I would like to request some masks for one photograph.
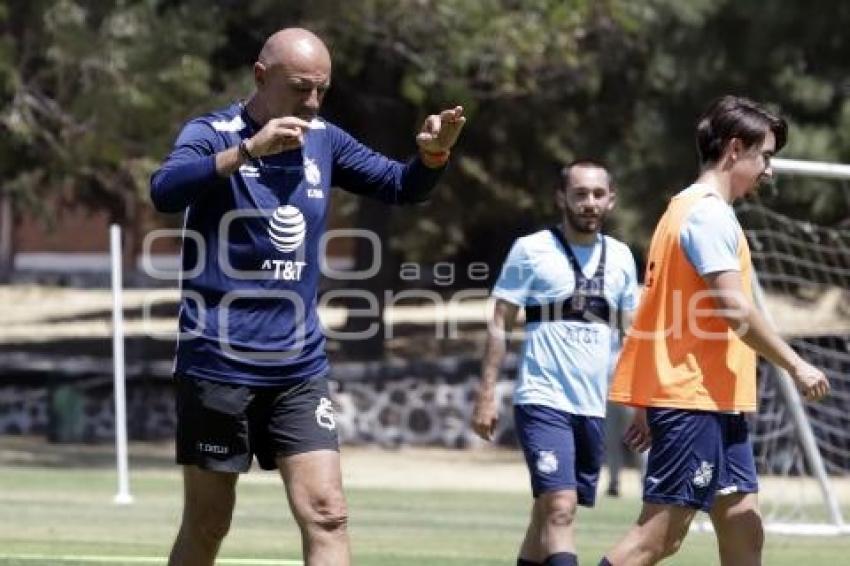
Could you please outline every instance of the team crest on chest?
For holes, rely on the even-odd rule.
[[[321,180],[321,173],[315,161],[305,156],[304,159],[304,170],[305,178],[309,184],[315,186],[320,184]]]

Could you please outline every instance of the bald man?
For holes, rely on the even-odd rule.
[[[460,106],[428,117],[416,138],[419,153],[403,164],[376,153],[318,115],[331,78],[331,57],[322,41],[306,29],[284,29],[268,38],[254,66],[255,92],[246,100],[187,122],[170,153],[151,181],[151,197],[158,211],[185,213],[182,296],[175,367],[177,419],[176,460],[184,469],[184,508],[181,526],[168,563],[172,566],[212,565],[231,521],[238,474],[248,470],[255,455],[262,469],[279,469],[301,535],[304,558],[308,566],[344,566],[350,564],[346,504],[342,489],[337,434],[327,381],[328,363],[316,309],[320,246],[333,186],[396,205],[426,201],[445,167],[465,120]]]

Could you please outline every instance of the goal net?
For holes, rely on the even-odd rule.
[[[810,403],[800,398],[785,372],[762,360],[759,366],[759,410],[750,423],[761,487],[760,503],[767,530],[797,534],[850,534],[846,520],[850,520],[850,211],[850,165],[844,165],[776,159],[772,160],[776,178],[772,187],[761,191],[760,197],[739,204],[736,211],[749,240],[757,279],[754,291],[757,304],[768,320],[803,358],[825,371],[832,386],[831,396],[822,402]],[[794,216],[804,216],[815,198],[822,199],[824,213],[835,221],[821,225]],[[795,211],[793,201],[801,202]]]

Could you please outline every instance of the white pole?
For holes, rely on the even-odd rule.
[[[117,504],[129,504],[134,501],[129,489],[126,414],[125,369],[123,314],[122,254],[121,237],[121,227],[113,223],[110,227],[110,244],[113,305],[113,357],[115,412],[115,429],[118,484],[118,491],[113,500]]]
[[[811,176],[825,178],[846,179],[850,178],[850,165],[844,164],[776,158],[772,158],[770,161],[772,167],[776,173],[787,175],[792,175]]]
[[[829,479],[826,468],[817,445],[817,441],[808,418],[800,395],[788,372],[781,367],[773,366],[776,372],[777,384],[783,395],[789,409],[790,415],[800,439],[805,456],[810,466],[824,498],[831,521],[840,532],[845,527],[840,505],[834,493],[829,484]],[[774,320],[770,312],[765,307],[764,293],[757,275],[753,274],[752,285],[754,302],[767,324],[773,331],[778,333]]]

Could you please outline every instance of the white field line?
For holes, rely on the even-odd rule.
[[[161,557],[115,556],[71,555],[16,554],[0,554],[0,560],[17,560],[22,561],[33,560],[59,562],[76,562],[110,564],[119,563],[150,564],[165,564],[167,560]],[[215,564],[238,566],[302,566],[302,562],[298,560],[265,559],[218,558]]]

